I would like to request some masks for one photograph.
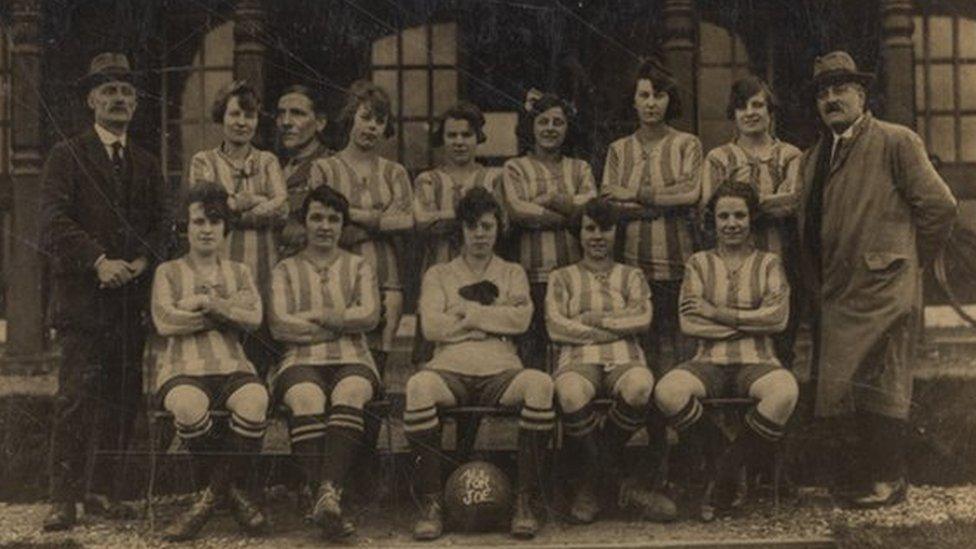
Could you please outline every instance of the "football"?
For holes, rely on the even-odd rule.
[[[465,532],[483,532],[493,530],[504,524],[509,518],[512,499],[512,488],[509,479],[501,469],[490,463],[482,461],[474,461],[463,465],[456,469],[447,480],[444,499],[448,522],[454,530]]]

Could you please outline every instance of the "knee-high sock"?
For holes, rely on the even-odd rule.
[[[520,414],[518,446],[518,492],[523,493],[538,493],[544,464],[544,456],[548,442],[555,420],[555,412],[552,408],[544,409],[535,408],[523,404]]]
[[[342,488],[348,472],[362,443],[364,431],[363,409],[341,405],[333,405],[329,415],[325,429],[325,459],[322,469],[322,482],[331,482],[336,486]]]
[[[412,410],[406,410],[404,414],[404,428],[414,456],[415,464],[415,488],[418,495],[439,494],[442,490],[442,465],[441,428],[436,407],[429,407]]]
[[[198,487],[208,482],[212,470],[216,461],[221,458],[217,455],[222,446],[220,429],[216,429],[209,411],[202,419],[191,425],[185,425],[174,421],[176,432],[193,457],[193,474]]]
[[[632,407],[618,397],[613,402],[603,426],[602,437],[605,450],[609,463],[609,469],[618,474],[621,473],[623,452],[624,447],[636,431],[642,427],[646,416],[646,407]]]
[[[324,438],[326,434],[326,418],[324,414],[313,414],[311,415],[295,415],[290,418],[289,425],[289,433],[293,457],[301,469],[306,483],[319,481],[322,468],[324,449]]]
[[[267,427],[267,421],[254,422],[243,417],[236,413],[232,413],[229,421],[230,433],[228,433],[228,457],[226,465],[229,469],[229,480],[240,482],[244,488],[249,490],[256,470],[255,459],[261,450],[264,434]]]
[[[565,436],[562,453],[567,462],[570,475],[573,480],[586,480],[600,472],[599,450],[595,434],[597,419],[591,405],[587,403],[585,407],[575,412],[562,414],[562,421]]]

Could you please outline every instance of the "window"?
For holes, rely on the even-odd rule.
[[[372,46],[371,59],[373,82],[383,87],[390,95],[397,124],[397,136],[385,144],[384,155],[398,160],[412,171],[426,169],[436,164],[429,140],[429,130],[436,116],[458,100],[457,51],[457,23],[438,23],[413,27],[375,41]]]
[[[189,64],[163,59],[162,87],[164,96],[161,102],[166,131],[162,144],[161,158],[164,174],[174,183],[180,181],[187,170],[192,155],[201,150],[217,146],[222,139],[220,125],[213,123],[210,117],[211,105],[218,91],[233,80],[233,22],[216,22],[206,26],[206,34],[195,51],[180,55],[176,52],[177,58],[192,60]],[[173,47],[179,50],[180,46],[192,46],[194,42],[185,38]]]
[[[742,40],[732,31],[712,23],[702,21],[699,25],[699,53],[697,90],[698,108],[698,132],[705,152],[730,140],[733,134],[734,124],[727,119],[726,112],[729,91],[733,82],[737,79],[749,73],[749,64],[748,53]]]
[[[10,182],[10,157],[11,103],[10,99],[11,81],[11,51],[7,27],[0,26],[0,181]],[[6,293],[5,288],[10,266],[7,259],[11,257],[11,240],[9,236],[12,232],[12,211],[4,209],[0,211],[0,241],[3,245],[0,249],[0,314],[4,314],[6,303],[5,299]],[[4,190],[4,199],[9,201],[12,209],[12,186]]]
[[[976,163],[976,20],[956,15],[926,15],[916,17],[914,29],[916,129],[923,138],[930,153],[938,156],[944,163]]]

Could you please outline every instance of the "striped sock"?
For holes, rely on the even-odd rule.
[[[523,404],[520,411],[519,424],[520,429],[532,431],[550,431],[554,428],[556,415],[553,407],[545,408],[535,408],[527,404]]]
[[[761,414],[754,405],[745,415],[745,424],[750,430],[763,439],[769,442],[777,442],[782,439],[785,433],[785,425],[780,425],[765,417]]]
[[[268,424],[268,420],[255,421],[245,418],[232,411],[229,423],[230,429],[234,432],[242,437],[256,439],[260,440],[263,437]]]
[[[174,425],[178,436],[184,440],[191,440],[206,435],[211,429],[213,425],[212,416],[208,410],[201,419],[193,424],[187,425],[182,424],[174,420]]]
[[[412,409],[405,410],[403,417],[404,429],[409,439],[410,433],[419,433],[439,429],[440,425],[439,419],[436,407],[432,405],[426,408]]]
[[[610,423],[623,432],[630,433],[634,433],[643,426],[647,413],[647,406],[635,407],[630,405],[621,399],[617,398],[614,401],[608,413],[609,424]]]
[[[567,437],[576,438],[581,438],[592,433],[597,426],[597,417],[591,405],[587,404],[586,406],[574,412],[562,414],[561,421],[564,428],[564,432]]]
[[[700,420],[703,414],[703,407],[700,402],[696,397],[692,396],[681,410],[674,415],[667,418],[668,423],[679,433],[688,429]]]
[[[363,409],[342,405],[333,405],[325,425],[324,436],[325,434],[324,453],[326,457],[323,464],[322,473],[322,481],[330,481],[337,486],[342,486],[363,439],[365,428],[363,413]]]
[[[289,420],[289,430],[292,453],[296,461],[301,468],[307,482],[317,481],[322,467],[323,448],[326,426],[324,414],[314,414],[312,415],[293,415]]]
[[[430,407],[404,411],[404,429],[413,453],[416,465],[414,473],[415,479],[415,489],[418,494],[439,494],[442,490],[442,482],[441,475],[442,471],[441,428],[436,407]]]

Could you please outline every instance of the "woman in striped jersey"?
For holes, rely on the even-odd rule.
[[[262,299],[266,300],[269,294],[271,270],[277,261],[275,227],[283,224],[287,218],[287,194],[278,161],[274,154],[256,149],[251,143],[258,124],[258,115],[261,105],[255,90],[244,81],[235,81],[220,91],[211,111],[213,121],[221,125],[224,137],[220,146],[196,153],[191,160],[189,175],[190,186],[202,182],[216,182],[222,184],[229,196],[228,203],[234,215],[222,251],[222,257],[246,264],[255,278]],[[266,371],[274,357],[274,349],[265,328],[244,340],[247,354],[262,372]]]
[[[758,249],[777,253],[783,260],[788,279],[795,288],[797,279],[796,269],[792,268],[796,263],[791,228],[787,221],[795,212],[797,201],[796,194],[801,151],[792,145],[775,138],[775,115],[778,110],[778,101],[767,84],[757,76],[749,76],[734,82],[730,92],[727,116],[736,124],[736,135],[733,141],[709,151],[703,167],[701,208],[705,208],[714,190],[724,181],[733,180],[751,184],[759,193],[761,217],[752,235]],[[788,328],[774,337],[778,357],[785,367],[792,367],[793,347],[798,322],[796,293],[794,291]]]
[[[640,269],[614,262],[613,253],[617,219],[614,209],[605,199],[593,199],[584,206],[579,234],[584,257],[578,263],[555,270],[550,276],[546,301],[546,322],[550,336],[558,345],[558,367],[554,375],[556,396],[560,405],[565,434],[563,453],[573,468],[571,475],[575,488],[569,515],[579,523],[591,523],[600,511],[601,505],[593,482],[602,478],[600,470],[607,470],[605,480],[612,485],[622,478],[622,452],[628,440],[643,425],[654,381],[636,336],[648,330],[651,320],[650,290]],[[617,495],[618,504],[639,507],[645,517],[671,521],[676,515],[675,504],[662,495],[639,488],[634,474],[628,474]],[[613,398],[613,404],[601,426],[591,405],[596,396]]]
[[[203,470],[209,473],[209,483],[193,506],[167,529],[163,537],[169,541],[189,540],[196,536],[212,514],[219,501],[227,501],[241,527],[248,533],[259,534],[268,527],[264,516],[235,481],[251,470],[250,456],[259,451],[265,428],[269,395],[244,352],[239,340],[241,333],[256,329],[261,323],[262,303],[248,266],[219,257],[232,214],[228,206],[228,193],[217,183],[202,183],[190,189],[187,200],[189,252],[181,258],[163,263],[155,271],[150,311],[155,325],[164,340],[158,359],[158,375],[155,381],[156,394],[165,409],[173,414],[176,431]],[[210,410],[223,408],[230,412],[229,431],[213,427]]]
[[[698,340],[698,351],[693,359],[678,366],[660,380],[655,390],[655,402],[682,438],[696,446],[702,445],[708,421],[702,421],[702,398],[750,396],[758,403],[747,411],[745,418],[746,429],[720,458],[715,502],[720,509],[729,508],[735,493],[736,479],[743,464],[765,452],[782,438],[786,424],[796,405],[799,390],[793,374],[781,365],[775,354],[771,336],[785,329],[789,312],[789,287],[778,255],[754,248],[751,239],[752,220],[759,214],[759,196],[750,184],[731,181],[718,186],[708,205],[707,228],[718,236],[716,248],[694,254],[687,263],[681,294],[681,327],[684,332]]]
[[[690,345],[681,335],[678,325],[678,299],[684,264],[693,251],[693,223],[694,207],[699,200],[702,152],[701,144],[697,136],[674,129],[668,123],[680,115],[681,109],[676,82],[664,68],[649,60],[638,68],[634,94],[634,106],[640,125],[634,134],[617,140],[609,146],[600,192],[617,204],[624,226],[622,258],[625,263],[642,269],[650,284],[654,307],[652,325],[643,344],[653,370],[659,376],[690,355]]]
[[[272,334],[286,346],[282,361],[270,376],[275,402],[282,402],[288,407],[292,451],[305,473],[308,489],[317,496],[309,517],[330,537],[345,537],[354,533],[355,527],[342,513],[342,488],[364,439],[365,428],[364,407],[379,391],[381,380],[364,336],[378,324],[380,306],[376,280],[371,266],[361,257],[339,248],[338,244],[343,227],[349,216],[349,205],[345,197],[328,187],[320,186],[310,191],[300,211],[305,222],[307,244],[301,252],[279,263],[273,271],[272,298],[269,318]]]
[[[583,204],[596,195],[596,188],[590,165],[583,160],[563,155],[568,135],[575,121],[575,107],[553,94],[534,95],[531,91],[525,109],[520,118],[517,130],[520,143],[529,150],[526,155],[506,161],[503,171],[504,193],[512,225],[520,230],[519,247],[520,262],[528,273],[534,310],[531,328],[520,340],[520,353],[528,368],[546,369],[549,339],[545,326],[544,306],[548,276],[554,269],[574,263],[579,260],[578,244],[569,227]]]
[[[457,240],[459,229],[455,212],[458,202],[465,192],[475,186],[483,187],[497,194],[498,170],[482,166],[476,160],[477,145],[484,142],[486,138],[483,129],[486,120],[477,105],[463,101],[451,107],[442,115],[432,135],[433,146],[444,148],[444,163],[440,167],[421,173],[415,181],[414,213],[418,232],[424,244],[424,258],[421,275],[432,265],[449,261],[459,254],[461,244]],[[419,325],[414,340],[413,363],[420,364],[430,360],[434,346],[423,338]]]
[[[383,316],[380,330],[370,335],[370,346],[381,372],[385,369],[386,357],[392,346],[402,311],[403,288],[399,271],[396,236],[412,229],[414,225],[412,188],[405,167],[380,156],[377,149],[380,141],[394,135],[390,100],[386,91],[369,81],[359,80],[351,85],[348,98],[337,120],[349,139],[344,149],[331,157],[317,160],[312,167],[308,182],[311,189],[324,184],[344,195],[349,202],[349,222],[344,228],[340,242],[343,248],[363,257],[375,270],[381,292]]]

